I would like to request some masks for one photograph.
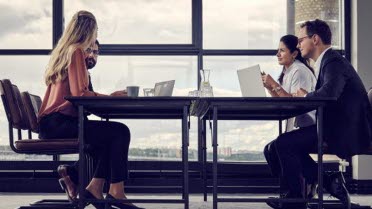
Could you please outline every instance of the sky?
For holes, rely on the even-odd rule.
[[[66,0],[64,4],[65,26],[75,12],[82,9],[93,12],[98,22],[98,38],[102,44],[191,44],[191,0],[82,0],[70,1]],[[286,0],[203,0],[203,21],[204,49],[276,49],[281,36],[286,35]],[[129,85],[138,85],[142,88],[154,87],[155,82],[167,80],[176,80],[174,95],[187,95],[189,91],[197,89],[197,56],[100,56],[97,65],[91,72],[92,80],[95,91],[106,94],[123,89]],[[0,0],[0,49],[50,49],[52,45],[52,5],[50,0]],[[260,63],[262,70],[277,78],[281,70],[275,56],[256,57],[240,56],[206,56],[204,60],[204,68],[211,70],[210,82],[213,87],[215,96],[241,96],[236,70]],[[232,147],[233,151],[245,150],[262,151],[265,144],[274,139],[278,133],[277,122],[241,121],[221,122],[219,126],[220,147]],[[0,56],[0,79],[9,78],[23,91],[28,91],[43,97],[46,87],[43,83],[43,75],[50,56]],[[132,134],[131,147],[143,148],[154,147],[164,147],[173,148],[181,146],[181,122],[150,120],[120,120],[130,127]],[[8,129],[3,107],[0,106],[0,144],[8,144]],[[197,149],[196,118],[192,118],[189,147]]]

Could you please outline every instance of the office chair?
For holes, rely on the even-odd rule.
[[[37,114],[41,104],[41,100],[40,97],[26,93],[21,94],[17,86],[12,84],[9,79],[0,80],[0,93],[9,126],[9,143],[12,150],[17,153],[24,154],[49,155],[71,154],[78,153],[78,139],[32,139],[32,133],[38,133]],[[68,208],[76,208],[75,204],[72,204],[66,200],[60,200],[52,199],[50,200],[42,200],[32,204],[29,206],[23,206],[19,208],[49,208]],[[22,130],[28,131],[28,138],[23,139],[22,134]],[[17,129],[17,140],[15,140],[13,130]]]

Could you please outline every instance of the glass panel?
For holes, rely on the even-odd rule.
[[[13,84],[17,85],[21,92],[26,91],[43,97],[46,87],[44,84],[43,78],[47,63],[49,59],[49,56],[0,56],[0,63],[2,63],[1,74],[1,79],[9,79]],[[50,160],[53,158],[51,156],[39,155],[26,155],[14,153],[9,146],[9,140],[8,123],[3,106],[1,101],[0,108],[0,160]],[[23,131],[22,135],[24,139],[28,137],[27,132]],[[33,138],[37,138],[37,134],[33,134]],[[17,134],[14,130],[15,138],[17,138]]]
[[[342,0],[320,0],[316,1],[300,0],[278,0],[274,1],[270,0],[253,1],[239,0],[232,1],[226,0],[215,1],[213,0],[203,0],[203,22],[204,48],[209,49],[268,49],[277,48],[277,44],[281,36],[288,34],[296,34],[300,24],[307,20],[316,19],[316,18],[325,20],[330,26],[333,34],[333,44],[335,48],[341,49],[343,40]]]
[[[0,1],[0,23],[1,27],[0,34],[0,49],[52,49],[52,1],[48,0],[29,1],[19,0],[13,0],[11,1]]]
[[[191,33],[192,29],[191,25],[192,19],[191,0],[178,1],[168,0],[159,0],[155,1],[139,0],[133,1],[111,0],[106,1],[100,0],[93,1],[87,0],[79,1],[65,1],[65,15],[66,25],[76,11],[81,10],[87,10],[92,12],[96,17],[98,22],[99,32],[98,38],[101,43],[110,44],[191,44],[192,38]]]
[[[304,22],[308,20],[321,19],[327,22],[331,29],[332,33],[332,46],[337,49],[343,49],[343,23],[342,19],[343,13],[341,0],[320,0],[316,1],[300,0],[295,0],[297,1],[292,0],[294,5],[294,19],[296,35],[298,33],[300,25]]]
[[[277,58],[274,56],[270,57],[262,56],[204,56],[204,69],[211,69],[210,78],[210,82],[213,87],[213,92],[215,96],[236,97],[242,96],[241,94],[238,77],[237,76],[237,70],[249,67],[258,64],[260,64],[261,71],[265,71],[265,73],[270,74],[274,79],[278,78],[281,72],[282,68],[277,62]]]
[[[98,61],[97,66],[91,70],[92,83],[95,91],[102,93],[108,94],[117,90],[122,90],[131,85],[136,85],[140,86],[139,96],[143,96],[143,88],[154,88],[155,83],[168,80],[176,80],[173,92],[173,96],[187,96],[189,91],[197,88],[197,61],[196,57],[180,56],[175,57],[159,56],[124,56],[120,57],[114,56],[101,56]],[[125,124],[130,128],[131,134],[131,140],[129,158],[132,160],[181,160],[181,120],[130,120],[117,120]],[[189,156],[191,160],[197,160],[197,118],[192,118],[191,122],[190,137]]]
[[[209,49],[268,49],[277,48],[279,38],[286,33],[287,0],[262,0],[258,1],[236,0],[221,0],[217,1],[213,0],[203,0],[203,27],[204,48]]]
[[[279,131],[279,125],[278,121],[218,121],[218,141],[219,147],[218,152],[220,161],[254,161],[265,162],[265,158],[263,154],[264,145],[277,138]],[[204,56],[204,69],[211,69],[210,80],[215,96],[236,97],[240,97],[241,93],[236,70],[248,67],[253,65],[260,64],[260,68],[275,79],[279,77],[282,67],[279,65],[275,56]],[[211,132],[207,125],[207,150],[208,154],[207,159],[212,161]],[[337,160],[338,158],[334,156],[325,156],[323,160]]]
[[[265,145],[269,142],[277,137],[279,132],[278,121],[219,121],[218,128],[219,160],[224,161],[266,161],[262,152]],[[204,68],[211,70],[210,80],[215,96],[241,97],[241,93],[236,70],[245,68],[256,64],[260,64],[261,69],[275,78],[278,78],[282,68],[277,62],[276,57],[256,56],[204,56]],[[207,131],[207,136],[208,160],[212,160],[211,135],[209,128]]]
[[[264,146],[278,136],[279,132],[278,121],[218,121],[218,161],[233,161],[256,162],[266,162],[263,152]],[[207,160],[212,162],[212,149],[210,128],[207,131]]]

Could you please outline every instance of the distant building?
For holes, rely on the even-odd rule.
[[[225,157],[230,157],[232,154],[232,148],[230,147],[220,147],[222,148],[218,148],[218,155],[221,155]]]

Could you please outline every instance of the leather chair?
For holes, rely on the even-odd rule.
[[[25,92],[21,95],[17,86],[13,85],[8,79],[1,80],[0,90],[2,99],[9,124],[9,137],[11,149],[17,153],[28,154],[57,155],[78,153],[78,138],[70,139],[31,139],[31,132],[38,133],[37,114],[36,110],[39,110],[41,103],[40,97]],[[29,135],[28,139],[22,139],[22,134],[21,130],[29,130]],[[18,130],[18,140],[14,140],[13,128]]]
[[[29,94],[28,92],[24,92],[21,94],[17,86],[13,85],[8,79],[0,80],[0,93],[9,126],[9,140],[11,149],[16,153],[29,154],[50,155],[73,154],[79,152],[78,140],[77,138],[69,139],[32,139],[32,133],[38,133],[39,129],[37,121],[37,117],[41,104],[41,98],[35,95]],[[35,202],[29,206],[21,206],[22,209],[31,208],[60,208],[73,209],[77,208],[77,204],[72,204],[66,200],[61,200],[49,199]],[[28,131],[28,138],[24,139],[22,136],[22,131]],[[18,136],[17,140],[14,140],[14,135],[13,131],[15,128],[18,132]]]

